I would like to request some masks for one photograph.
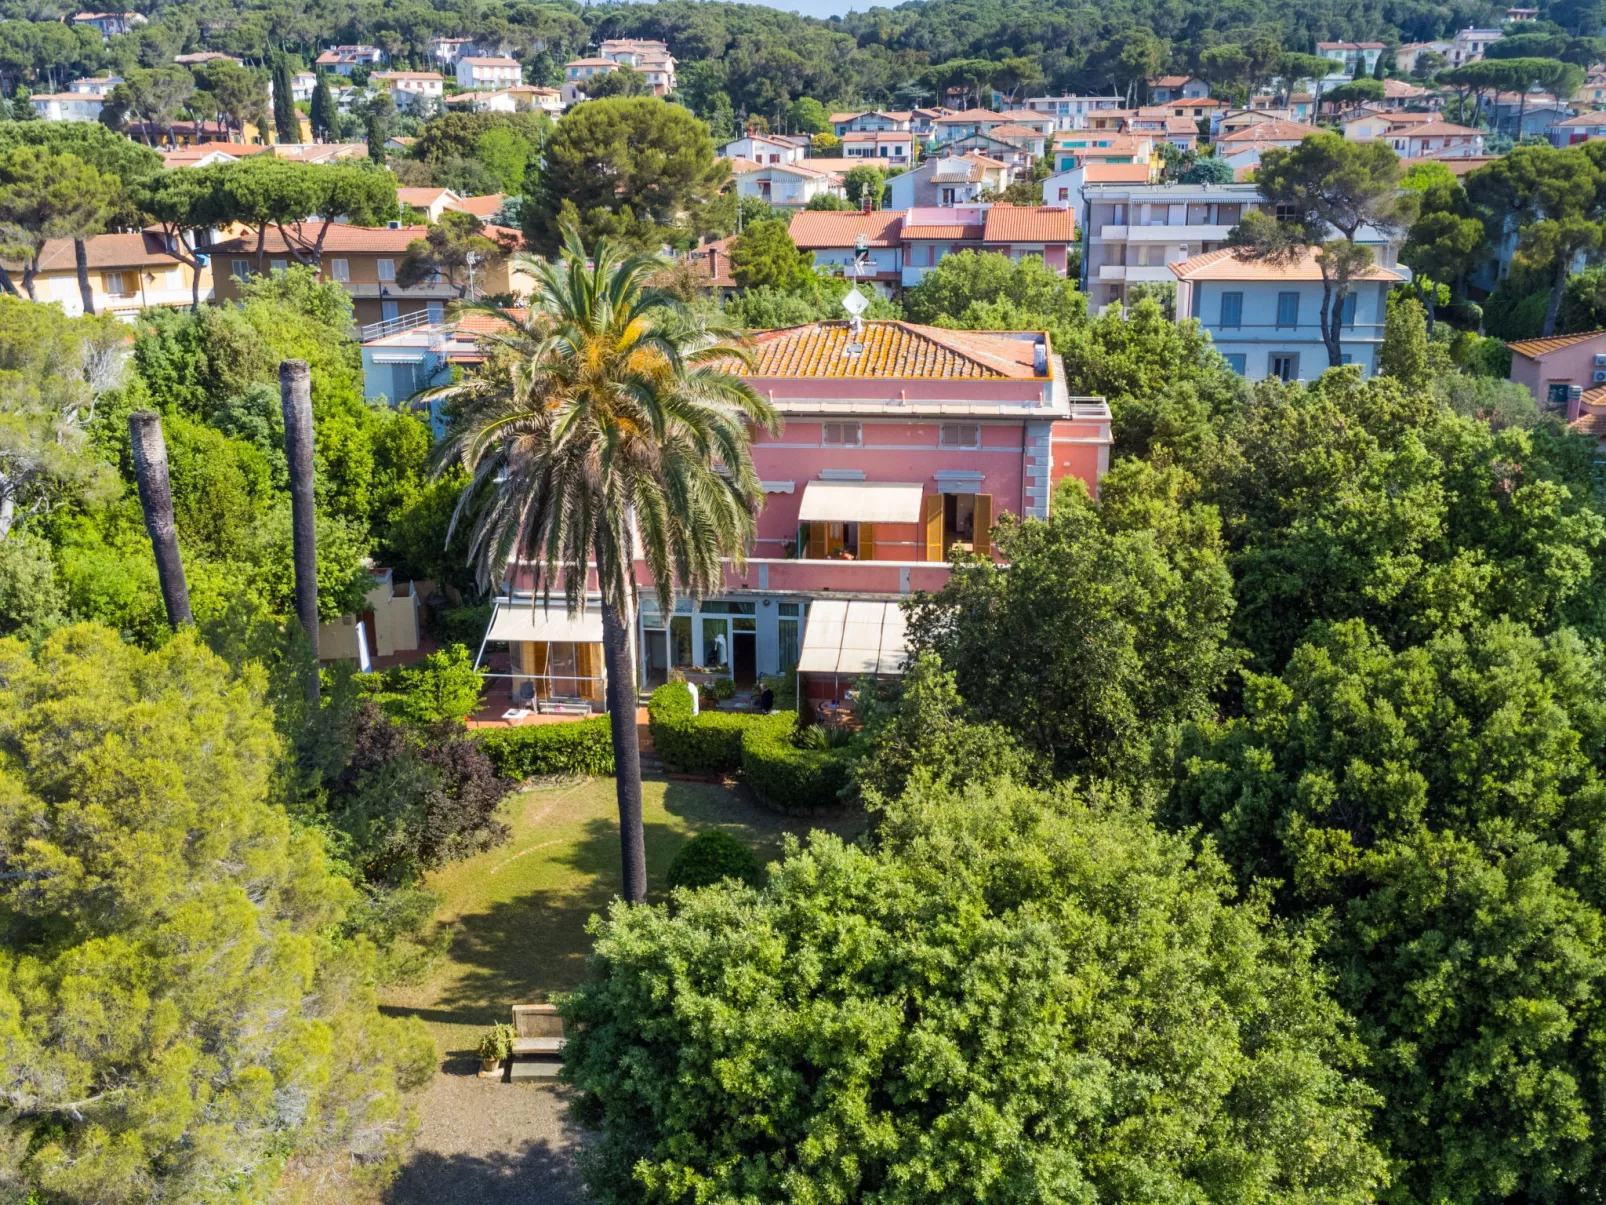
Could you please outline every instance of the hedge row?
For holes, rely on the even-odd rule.
[[[792,743],[798,716],[789,710],[765,715],[709,711],[693,716],[686,685],[677,683],[657,688],[649,701],[649,717],[654,747],[667,766],[686,773],[729,773],[741,768],[751,788],[772,807],[789,812],[810,812],[839,806],[839,794],[848,781],[849,761],[844,752],[800,749]]]
[[[771,807],[788,813],[811,812],[841,807],[840,795],[849,780],[850,760],[844,751],[799,749],[792,741],[797,718],[794,712],[781,712],[767,718],[777,722],[752,726],[744,734],[742,744],[742,766],[747,783],[757,795]]]
[[[655,689],[649,700],[649,723],[654,749],[668,767],[683,773],[732,773],[742,767],[742,735],[752,726],[769,718],[747,713],[708,711],[692,716],[690,696],[685,683],[670,683]]]
[[[605,715],[581,721],[477,730],[476,736],[500,774],[517,779],[556,775],[609,776],[615,771],[609,718]]]

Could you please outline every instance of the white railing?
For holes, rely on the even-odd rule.
[[[409,312],[396,317],[365,325],[361,329],[361,341],[366,342],[385,337],[403,331],[432,325],[428,308]]]

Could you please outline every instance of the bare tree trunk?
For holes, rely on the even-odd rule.
[[[310,397],[310,368],[305,360],[287,360],[280,363],[281,402],[285,431],[285,449],[289,472],[292,509],[296,615],[310,644],[313,656],[313,665],[306,684],[306,700],[315,705],[320,694],[317,669],[319,608],[318,603],[315,522],[313,422]]]
[[[77,276],[84,313],[91,316],[96,313],[94,304],[93,291],[90,284],[88,269],[86,239],[79,237],[73,239]]]
[[[619,810],[622,869],[622,896],[628,903],[643,903],[647,897],[639,736],[636,723],[637,693],[632,638],[633,617],[628,597],[619,605],[602,603],[604,665],[607,676],[606,693],[614,755],[616,792]]]
[[[0,289],[2,289],[8,294],[14,297],[20,296],[16,286],[8,270],[0,263]]]
[[[1547,338],[1555,334],[1555,330],[1573,256],[1569,254],[1560,260],[1554,273],[1542,330],[1542,336]]]
[[[159,414],[149,411],[135,411],[128,418],[137,487],[145,522],[151,540],[169,625],[174,630],[193,622],[185,576],[177,541],[168,463]]]

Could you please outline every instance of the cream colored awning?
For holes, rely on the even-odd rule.
[[[561,599],[554,599],[549,610],[538,602],[533,611],[527,601],[500,601],[486,637],[487,641],[598,643],[603,639],[601,614],[594,604],[583,615],[571,617]]]
[[[799,520],[805,522],[917,523],[921,521],[923,487],[919,484],[828,481],[814,480],[806,483],[799,511]]]
[[[855,600],[820,600],[810,604],[798,672],[855,675],[868,674],[895,675],[901,673],[906,655],[906,628],[904,616],[899,603]]]

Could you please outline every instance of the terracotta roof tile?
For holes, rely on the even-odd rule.
[[[1554,351],[1599,338],[1606,337],[1606,329],[1597,329],[1592,331],[1509,342],[1505,345],[1513,352],[1531,358],[1536,358]]]
[[[1074,217],[1068,208],[1042,206],[1038,207],[995,203],[987,212],[983,237],[988,242],[1028,243],[1049,242],[1070,242],[1075,240]]]
[[[754,366],[745,375],[761,378],[856,378],[962,380],[1041,379],[1033,366],[1033,342],[1029,339],[982,332],[956,332],[896,321],[869,321],[856,339],[846,322],[824,322],[761,334],[753,342]],[[852,343],[859,345],[857,355],[848,350]]]
[[[981,223],[968,224],[953,223],[951,224],[931,224],[916,226],[904,225],[902,235],[904,240],[934,240],[981,241],[986,227]]]
[[[92,269],[117,269],[149,266],[166,268],[179,266],[180,261],[165,250],[164,236],[151,230],[137,233],[97,235],[86,240],[87,266]],[[40,255],[40,271],[45,272],[74,270],[76,266],[74,243],[71,239],[49,239]]]
[[[1170,271],[1180,280],[1229,280],[1320,281],[1322,276],[1315,248],[1310,248],[1291,263],[1240,257],[1236,248],[1221,248],[1169,264]],[[1406,279],[1402,273],[1374,264],[1357,279],[1397,281]]]
[[[898,245],[905,211],[884,210],[865,213],[858,211],[803,211],[793,214],[789,229],[794,244],[801,250],[855,246],[859,235],[863,234],[869,247],[886,247]]]
[[[429,229],[425,226],[383,227],[363,227],[336,223],[331,226],[325,238],[323,253],[405,253],[409,242],[425,237]],[[257,242],[255,233],[215,243],[209,250],[217,254],[255,254]],[[297,231],[292,227],[290,232],[309,247],[316,242],[323,223],[307,222]],[[276,229],[269,229],[265,242],[265,251],[269,254],[286,252],[286,244]]]
[[[1221,137],[1217,141],[1223,143],[1239,142],[1244,143],[1282,141],[1298,141],[1311,134],[1320,132],[1316,126],[1280,119],[1272,119],[1255,123],[1249,127]]]

